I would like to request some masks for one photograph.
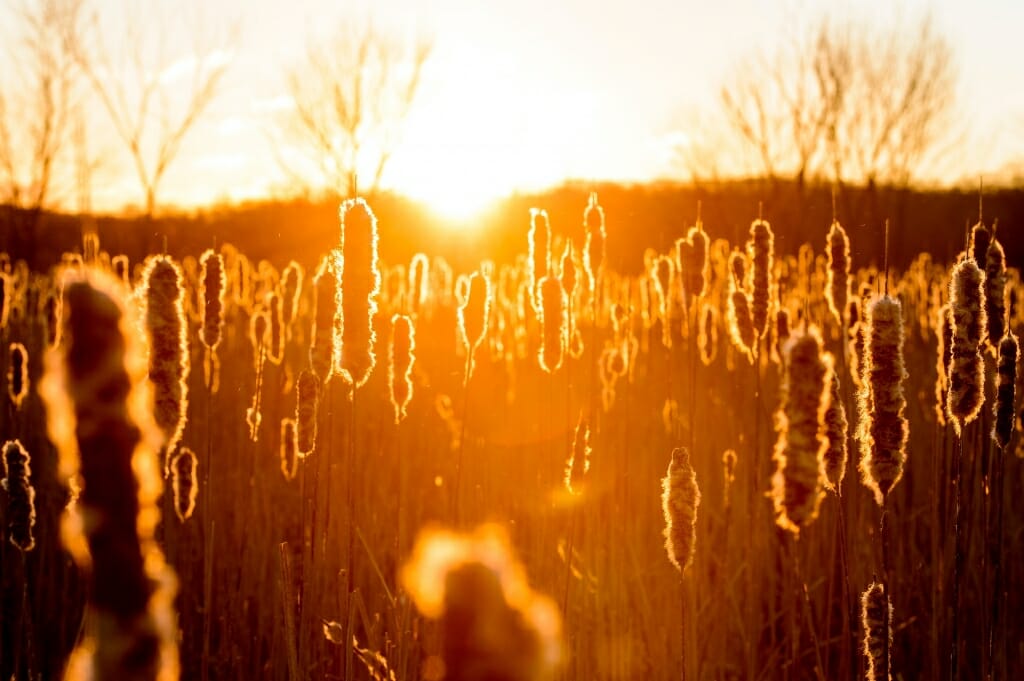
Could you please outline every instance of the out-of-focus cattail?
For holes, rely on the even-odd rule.
[[[11,280],[10,276],[0,270],[0,331],[6,329],[9,321],[11,304],[12,288]]]
[[[662,480],[662,506],[665,523],[664,533],[665,547],[669,560],[680,572],[684,572],[692,562],[695,550],[697,513],[701,500],[701,496],[695,472],[692,466],[688,450],[684,448],[675,448],[666,475]]]
[[[970,235],[969,255],[973,260],[977,267],[984,270],[986,266],[987,254],[990,245],[992,234],[984,224],[980,221],[971,228]]]
[[[51,289],[46,295],[42,305],[42,309],[46,333],[45,336],[45,344],[47,348],[53,348],[57,346],[60,340],[62,326],[61,322],[62,316],[62,300],[59,291]]]
[[[292,260],[284,269],[281,279],[281,297],[282,321],[286,326],[290,326],[298,313],[305,275],[305,270],[300,264]]]
[[[459,331],[467,354],[466,383],[472,375],[475,364],[475,353],[487,334],[492,293],[490,282],[479,272],[474,272],[469,279],[468,292],[463,303],[458,309]]]
[[[829,403],[824,415],[825,434],[827,446],[823,454],[824,471],[826,485],[838,494],[841,490],[841,485],[845,475],[848,457],[847,447],[848,427],[848,421],[840,390],[840,380],[837,372],[833,371],[831,381]]]
[[[130,287],[131,271],[130,262],[128,256],[123,254],[115,255],[111,260],[111,266],[115,275],[122,283],[126,287]]]
[[[874,493],[877,504],[883,505],[886,496],[902,477],[906,456],[906,448],[909,432],[908,422],[904,414],[906,402],[903,390],[903,382],[907,375],[903,359],[904,327],[901,302],[897,299],[886,295],[873,300],[868,310],[862,386],[859,395],[858,437],[861,455],[859,468],[864,484]]]
[[[332,375],[336,341],[334,325],[338,308],[337,291],[333,268],[337,265],[337,253],[333,252],[323,258],[313,280],[315,306],[310,349],[310,367],[321,383],[325,385]]]
[[[418,315],[426,302],[429,291],[430,274],[429,265],[429,260],[424,253],[416,253],[411,260],[408,272],[409,280],[408,289],[409,293],[408,302],[408,310],[411,315]]]
[[[735,450],[729,449],[724,452],[722,457],[723,469],[723,507],[727,509],[731,506],[731,490],[732,486],[735,481],[735,471],[738,458]]]
[[[186,447],[181,447],[171,462],[172,484],[175,512],[181,523],[190,518],[194,511],[198,493],[197,458],[194,452]]]
[[[362,386],[368,379],[376,363],[375,350],[376,339],[373,326],[381,280],[378,261],[377,245],[378,239],[376,218],[364,200],[356,198],[348,200],[342,204],[340,211],[341,220],[343,265],[340,278],[342,294],[341,303],[342,332],[339,369],[347,375],[354,388]]]
[[[282,309],[282,301],[280,295],[276,292],[272,292],[268,299],[266,313],[269,319],[266,340],[266,357],[273,365],[280,365],[284,358],[285,338],[285,324]]]
[[[58,450],[60,475],[82,490],[73,511],[66,512],[62,535],[65,545],[87,574],[90,611],[85,637],[69,661],[67,679],[178,679],[179,673],[173,601],[177,582],[152,534],[161,514],[156,502],[162,490],[157,453],[162,439],[149,412],[144,356],[136,344],[135,326],[129,321],[117,283],[102,272],[88,270],[68,277],[64,287],[66,340],[61,349],[49,351],[45,359],[46,372],[39,391],[46,405],[48,431]]]
[[[305,370],[300,373],[296,383],[296,432],[297,454],[299,458],[304,458],[315,450],[317,434],[317,417],[319,404],[321,383],[316,374],[311,371]]]
[[[599,205],[596,193],[592,192],[589,197],[587,207],[584,212],[584,224],[586,231],[586,242],[583,257],[584,269],[588,279],[589,302],[593,303],[593,297],[596,290],[599,276],[604,264],[606,243],[605,220],[603,208]]]
[[[187,329],[183,306],[184,290],[181,268],[168,256],[152,256],[145,265],[142,281],[145,292],[145,324],[149,346],[149,380],[152,388],[154,420],[164,436],[166,464],[170,464],[170,455],[175,449],[185,428],[187,416],[188,379],[190,368]]]
[[[950,285],[950,309],[953,322],[953,337],[947,402],[948,414],[959,436],[964,426],[976,418],[984,402],[984,365],[980,347],[983,331],[986,327],[983,285],[984,274],[971,258],[965,258],[953,268]]]
[[[575,252],[570,240],[566,245],[561,261],[560,276],[563,288],[564,289],[568,306],[567,316],[570,333],[576,328],[576,311],[573,306],[575,302],[578,283],[578,269],[576,263]]]
[[[996,398],[993,409],[995,420],[993,426],[992,437],[1003,450],[1008,446],[1013,428],[1015,389],[1017,374],[1017,362],[1019,350],[1018,339],[1013,333],[1008,331],[999,343],[998,352]]]
[[[542,278],[539,284],[540,298],[540,313],[542,328],[542,343],[538,355],[541,368],[548,373],[553,373],[561,367],[568,340],[568,325],[566,299],[561,282],[557,277],[550,276]]]
[[[202,324],[200,331],[200,338],[203,344],[211,350],[216,350],[222,338],[222,329],[224,321],[224,310],[225,294],[227,283],[223,259],[220,253],[208,249],[200,257],[201,273]]]
[[[985,269],[985,299],[988,345],[995,352],[1006,331],[1006,290],[1007,276],[1004,250],[998,240],[992,238],[987,250]]]
[[[776,416],[777,441],[773,456],[778,467],[772,479],[772,497],[777,523],[781,528],[797,534],[816,519],[824,491],[825,472],[823,466],[823,455],[828,447],[825,419],[831,395],[832,356],[823,352],[819,333],[813,325],[806,332],[793,335],[783,348],[785,371],[781,388],[782,402]]]
[[[779,306],[776,312],[774,325],[772,351],[774,355],[772,359],[781,365],[783,354],[783,348],[791,333],[790,313],[788,309]]]
[[[702,223],[698,220],[697,224],[689,229],[686,237],[678,239],[675,244],[677,262],[681,275],[687,305],[691,305],[693,300],[706,296],[710,288],[709,238],[703,230]]]
[[[841,329],[844,325],[844,318],[850,293],[850,270],[851,264],[849,239],[845,231],[838,221],[833,221],[827,236],[827,250],[828,264],[826,296],[830,311]]]
[[[19,409],[27,395],[29,386],[28,365],[28,353],[23,344],[15,342],[10,344],[9,351],[9,360],[7,374],[8,395],[15,409]]]
[[[763,338],[768,329],[767,325],[772,297],[772,277],[774,253],[774,236],[770,226],[766,221],[759,219],[751,224],[749,248],[752,272],[751,317],[755,333],[758,338]]]
[[[727,307],[727,320],[731,339],[735,347],[752,363],[755,350],[757,338],[750,307],[750,302],[746,291],[742,288],[742,274],[745,269],[745,258],[740,252],[734,252],[730,257],[730,268],[733,274],[731,279]],[[736,274],[741,274],[739,279]]]
[[[859,297],[855,297],[849,301],[847,308],[847,360],[853,385],[859,390],[862,385],[862,378],[863,356],[865,344],[865,330],[866,324],[861,313],[862,305]]]
[[[590,467],[590,430],[589,419],[585,412],[581,411],[574,435],[569,458],[566,465],[564,480],[565,487],[569,493],[575,495],[581,493]]]
[[[253,364],[254,362],[255,383],[252,403],[246,412],[246,422],[248,426],[250,439],[254,442],[258,441],[258,434],[262,419],[262,389],[265,359],[267,355],[267,339],[270,327],[265,310],[257,308],[250,317],[249,338],[254,353]]]
[[[884,584],[875,581],[861,595],[861,621],[864,634],[863,648],[866,664],[866,680],[871,681],[891,681],[891,675],[888,652],[892,646],[892,607]]]
[[[531,225],[528,235],[531,293],[533,297],[535,309],[539,309],[541,303],[538,299],[541,280],[548,276],[551,270],[551,234],[547,212],[541,209],[531,208],[530,213]]]
[[[285,418],[281,420],[279,451],[281,470],[286,480],[293,480],[297,472],[298,463],[296,421],[291,418]]]
[[[717,355],[718,339],[718,315],[717,308],[710,304],[704,304],[699,319],[697,343],[702,363],[706,365],[711,365]]]
[[[31,551],[35,545],[33,530],[36,518],[35,507],[35,491],[31,481],[30,457],[19,440],[8,440],[3,446],[3,459],[5,467],[5,477],[0,484],[7,494],[8,537],[11,544],[23,552]]]
[[[415,360],[415,333],[412,321],[408,316],[396,314],[392,319],[392,328],[390,348],[389,379],[391,401],[395,415],[395,424],[400,423],[406,416],[408,407],[413,395],[412,370]]]
[[[935,331],[937,339],[937,356],[936,367],[937,377],[935,393],[936,398],[935,409],[937,423],[944,426],[947,422],[948,407],[949,373],[952,359],[953,323],[949,305],[945,304],[938,308],[935,324]]]

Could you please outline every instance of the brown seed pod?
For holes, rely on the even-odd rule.
[[[488,328],[492,291],[489,280],[479,272],[474,272],[468,280],[468,290],[464,300],[458,309],[459,331],[467,356],[466,382],[471,378],[475,364],[474,358],[476,351],[486,336]]]
[[[937,339],[937,350],[936,367],[937,377],[935,393],[935,408],[936,420],[939,425],[946,425],[948,410],[949,372],[952,360],[953,323],[949,305],[945,304],[938,308],[935,323],[935,332]]]
[[[841,490],[841,485],[845,475],[848,457],[847,447],[848,427],[848,422],[840,391],[840,383],[838,373],[833,370],[830,388],[830,397],[829,404],[824,416],[825,434],[827,442],[827,447],[823,454],[823,458],[826,486],[838,494]]]
[[[305,276],[305,270],[300,264],[292,260],[284,269],[281,279],[281,299],[282,321],[289,328],[298,314]]]
[[[850,293],[850,243],[846,232],[838,221],[833,221],[828,234],[826,251],[828,258],[828,266],[826,290],[826,296],[830,311],[840,328],[844,328],[844,318]]]
[[[575,431],[570,453],[566,466],[564,477],[564,484],[568,492],[574,495],[582,493],[583,489],[590,467],[590,456],[591,452],[589,419],[585,412],[581,410]]]
[[[340,349],[340,361],[336,368],[344,373],[355,389],[362,386],[368,379],[376,363],[375,349],[376,339],[373,327],[373,319],[378,307],[377,300],[379,294],[381,279],[378,261],[378,239],[376,218],[364,200],[356,198],[344,202],[340,208],[341,226],[341,248],[343,263],[340,274],[342,331]]]
[[[1005,449],[1009,444],[1013,429],[1013,424],[1016,380],[1017,376],[1017,362],[1019,349],[1017,337],[1011,332],[1007,332],[999,344],[998,349],[996,399],[993,408],[995,418],[993,427],[992,436],[1001,449]]]
[[[529,276],[531,284],[530,289],[534,308],[539,309],[541,303],[538,299],[540,281],[549,275],[552,267],[551,240],[551,234],[547,212],[541,209],[531,208],[530,213],[531,226],[528,234],[529,256]]]
[[[866,664],[866,680],[871,681],[891,681],[890,664],[888,653],[892,646],[892,608],[884,584],[874,581],[861,595],[861,622],[864,633],[863,648]]]
[[[1007,278],[1005,255],[1002,247],[996,239],[992,237],[987,252],[985,270],[985,299],[988,345],[994,353],[1006,330],[1006,290]]]
[[[413,256],[408,270],[409,282],[408,288],[409,292],[408,305],[408,310],[411,315],[418,315],[427,301],[430,288],[430,269],[429,260],[424,253],[418,253]]]
[[[31,472],[30,457],[19,440],[8,440],[2,448],[5,471],[5,478],[0,481],[0,485],[7,493],[7,502],[6,513],[8,521],[8,538],[11,544],[23,552],[31,551],[35,545],[33,530],[36,520],[35,503],[35,491],[31,481]]]
[[[684,448],[675,448],[666,475],[662,480],[662,506],[665,523],[664,533],[666,550],[670,561],[680,572],[684,572],[692,562],[695,550],[697,514],[701,499],[695,471],[691,464],[688,450]]]
[[[176,453],[171,462],[172,486],[175,512],[181,523],[189,519],[194,513],[198,492],[197,457],[191,449],[183,447]]]
[[[605,226],[605,217],[603,209],[598,203],[597,194],[592,192],[589,197],[587,207],[584,212],[584,224],[586,232],[586,241],[583,256],[583,265],[588,281],[588,303],[593,304],[596,291],[605,260],[606,237]]]
[[[279,451],[281,470],[286,480],[293,480],[297,472],[299,456],[297,450],[296,420],[289,418],[285,418],[281,420]]]
[[[774,235],[767,221],[758,219],[753,222],[750,229],[750,239],[748,247],[752,268],[751,316],[755,333],[758,338],[764,337],[768,329],[768,322],[773,291],[772,280],[774,249]]]
[[[553,373],[561,367],[568,341],[568,324],[566,298],[560,279],[552,276],[542,278],[539,283],[540,299],[540,320],[542,327],[542,342],[538,357],[541,369],[548,373]]]
[[[950,308],[953,321],[953,333],[947,402],[948,414],[958,435],[962,433],[964,426],[976,418],[984,402],[984,364],[980,349],[983,332],[986,326],[983,285],[984,274],[971,258],[965,258],[953,268],[950,285]]]
[[[224,321],[224,313],[225,293],[227,285],[223,256],[209,248],[200,258],[201,274],[202,323],[200,330],[200,338],[204,345],[211,350],[216,350],[221,340],[222,329]]]
[[[15,409],[19,409],[27,396],[29,387],[28,363],[29,359],[27,351],[23,344],[15,342],[10,344],[9,351],[9,358],[7,375],[8,395]]]
[[[395,415],[395,424],[400,423],[406,416],[408,407],[413,395],[412,369],[415,361],[415,331],[412,321],[408,316],[396,314],[392,319],[392,329],[390,346],[389,379],[391,401]]]
[[[305,369],[300,373],[296,383],[296,441],[298,458],[304,458],[315,450],[317,431],[317,421],[321,383],[316,374]]]

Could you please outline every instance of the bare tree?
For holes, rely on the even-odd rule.
[[[177,157],[183,141],[216,96],[228,66],[227,56],[237,36],[237,29],[232,29],[220,40],[208,41],[202,32],[191,26],[192,54],[171,56],[167,50],[169,22],[158,18],[145,21],[126,9],[117,16],[125,25],[118,30],[123,34],[123,42],[116,41],[100,16],[94,12],[80,30],[66,32],[65,43],[108,117],[119,140],[129,152],[143,194],[145,216],[151,219],[157,207],[158,191],[168,169]],[[183,72],[191,81],[184,88],[171,77]]]
[[[432,51],[431,41],[421,38],[411,46],[367,24],[344,21],[332,40],[311,43],[303,59],[287,72],[290,95],[294,103],[288,128],[295,144],[307,154],[331,189],[340,193],[357,194],[360,171],[371,176],[361,189],[372,192],[378,188],[385,169],[400,139],[402,128],[418,92],[424,67]]]

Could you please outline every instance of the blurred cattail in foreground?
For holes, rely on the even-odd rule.
[[[731,492],[732,486],[735,481],[735,471],[738,459],[735,451],[731,449],[724,451],[722,458],[723,470],[723,507],[727,509],[731,506]]]
[[[378,258],[377,219],[363,199],[352,199],[343,203],[340,210],[341,224],[341,250],[343,261],[340,275],[341,291],[342,331],[339,370],[345,373],[355,389],[366,382],[376,363],[375,349],[376,339],[373,327],[373,319],[378,307],[377,301],[381,280]]]
[[[590,468],[590,431],[589,420],[585,413],[581,411],[572,442],[570,456],[566,465],[564,480],[565,487],[570,494],[578,494],[582,492],[583,486]]]
[[[548,373],[553,373],[561,367],[568,340],[568,326],[566,297],[560,280],[552,276],[547,276],[540,280],[538,287],[540,294],[540,319],[542,327],[542,341],[539,353],[539,360],[541,368]]]
[[[824,415],[825,435],[827,442],[827,446],[823,454],[823,460],[827,486],[838,494],[841,490],[841,485],[845,475],[848,457],[847,447],[848,427],[848,421],[840,390],[840,380],[837,372],[833,371],[831,375],[829,403]]]
[[[161,515],[156,502],[162,490],[157,455],[161,437],[149,413],[145,365],[116,282],[101,272],[89,271],[69,277],[64,287],[66,344],[60,349],[50,351],[45,358],[46,372],[40,390],[46,404],[49,436],[58,448],[60,474],[82,490],[73,513],[66,513],[62,535],[67,548],[88,576],[90,597],[84,638],[69,660],[67,679],[177,680],[178,656],[172,606],[177,582],[152,535]]]
[[[423,616],[439,620],[444,678],[453,681],[546,681],[553,678],[561,658],[561,622],[557,607],[549,598],[533,591],[527,581],[523,566],[514,558],[506,532],[498,525],[484,525],[469,536],[436,529],[423,531],[417,539],[411,560],[401,569],[401,579]]]
[[[181,522],[184,522],[191,517],[194,511],[198,493],[197,458],[194,452],[186,447],[182,447],[174,457],[171,463],[172,485],[175,512]]]
[[[296,438],[297,454],[300,458],[304,458],[313,452],[316,444],[317,430],[317,420],[321,383],[316,374],[305,369],[300,374],[296,383]]]
[[[299,457],[297,453],[296,420],[290,418],[285,418],[281,420],[280,434],[279,453],[281,471],[286,480],[292,480],[296,476]]]
[[[2,456],[5,469],[5,476],[0,485],[6,492],[8,500],[6,510],[8,526],[8,536],[10,543],[23,552],[31,551],[35,545],[33,530],[36,521],[35,504],[35,492],[31,480],[30,456],[18,439],[8,441],[3,445]]]
[[[394,411],[396,424],[400,423],[405,417],[413,394],[412,371],[415,360],[415,334],[412,321],[408,316],[396,314],[392,319],[392,328],[390,348],[389,379],[391,401]]]
[[[906,403],[903,390],[903,382],[907,375],[903,360],[904,328],[901,303],[898,299],[885,295],[873,301],[868,312],[862,384],[858,399],[859,413],[857,437],[859,441],[861,455],[859,467],[864,484],[873,492],[877,503],[883,505],[885,497],[903,476],[909,428],[904,412]]]
[[[188,378],[190,369],[186,322],[183,307],[184,289],[181,268],[169,256],[153,256],[146,262],[142,280],[145,293],[145,325],[149,347],[149,379],[152,391],[154,420],[164,436],[165,465],[169,466],[170,459],[184,431],[187,415]]]
[[[759,219],[753,222],[750,229],[749,253],[752,273],[751,317],[757,339],[766,335],[773,290],[772,279],[774,252],[774,235],[767,221]]]
[[[892,643],[892,607],[884,584],[875,581],[861,595],[861,621],[864,634],[863,648],[866,664],[866,680],[871,681],[890,681],[891,675],[889,653]]]
[[[27,395],[29,386],[28,367],[28,354],[26,348],[20,343],[15,342],[10,344],[9,353],[9,360],[7,372],[7,379],[8,395],[15,409],[19,409]]]
[[[816,328],[812,327],[805,332],[793,335],[783,348],[785,372],[781,388],[782,402],[776,416],[777,441],[773,457],[778,467],[772,479],[772,495],[777,525],[796,534],[816,519],[821,501],[824,497],[823,484],[826,480],[822,457],[829,448],[825,419],[831,399],[832,356],[823,352],[821,338]]]
[[[701,501],[701,495],[688,450],[684,448],[675,448],[672,453],[671,459],[666,475],[662,480],[662,507],[665,523],[664,534],[666,552],[671,563],[682,573],[692,564],[695,549],[697,512]]]
[[[850,244],[847,234],[838,221],[833,221],[827,237],[828,270],[827,275],[826,296],[830,311],[840,328],[844,328],[844,318],[850,293]]]
[[[1013,428],[1015,389],[1017,374],[1017,363],[1019,351],[1018,339],[1012,332],[1008,332],[999,343],[998,350],[996,397],[993,408],[994,418],[992,437],[1001,448],[1005,449],[1009,443]]]
[[[458,319],[460,336],[467,354],[467,363],[465,377],[467,384],[472,375],[475,364],[475,352],[485,338],[487,333],[492,293],[490,282],[479,272],[474,272],[468,280],[468,292],[463,302],[458,309]]]
[[[984,364],[980,347],[983,331],[986,327],[983,286],[984,274],[971,258],[965,258],[953,268],[950,284],[950,311],[953,323],[953,333],[947,404],[948,413],[957,433],[961,434],[964,426],[976,418],[984,401]]]

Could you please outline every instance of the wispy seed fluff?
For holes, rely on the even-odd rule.
[[[389,378],[391,404],[394,410],[396,425],[405,418],[413,393],[412,370],[415,360],[415,331],[412,321],[408,316],[396,314],[392,319],[392,327],[390,347]]]
[[[334,325],[338,308],[337,289],[334,274],[334,268],[336,264],[336,253],[334,252],[323,258],[313,280],[315,306],[309,354],[311,369],[324,385],[329,380],[332,374],[336,340]]]
[[[560,280],[552,276],[542,278],[539,284],[540,298],[540,313],[542,329],[542,341],[538,356],[541,369],[548,373],[553,373],[561,367],[568,341],[568,323],[566,297]]]
[[[857,436],[860,447],[859,469],[864,483],[874,494],[877,503],[882,506],[886,496],[902,477],[905,461],[909,427],[904,413],[906,403],[903,390],[903,382],[907,376],[903,359],[904,329],[901,304],[898,299],[886,295],[875,299],[869,307],[866,319],[863,377],[858,401],[859,415]]]
[[[360,387],[367,381],[376,363],[375,350],[376,339],[373,327],[373,319],[376,312],[381,279],[378,261],[378,239],[376,218],[364,200],[356,198],[345,201],[341,207],[341,247],[343,260],[340,279],[342,295],[341,304],[342,331],[339,369],[345,373],[354,387]]]
[[[224,318],[224,312],[225,294],[227,283],[223,259],[220,253],[208,249],[200,257],[201,273],[201,287],[202,321],[200,332],[200,338],[203,344],[211,350],[215,350],[221,341]]]
[[[992,237],[987,252],[985,270],[985,299],[988,345],[995,351],[1006,330],[1006,292],[1007,276],[1004,250],[998,240]]]
[[[971,258],[964,258],[953,269],[950,285],[950,311],[953,322],[953,333],[947,405],[948,413],[958,435],[962,432],[964,426],[976,418],[984,402],[984,365],[980,346],[986,323],[983,288],[983,273]]]
[[[826,296],[830,311],[841,329],[844,325],[844,318],[850,293],[850,244],[849,239],[845,231],[838,221],[833,221],[827,236],[827,246],[828,268],[827,275]]]
[[[848,458],[847,444],[848,430],[848,421],[840,390],[840,383],[838,372],[832,371],[829,403],[824,416],[825,433],[827,446],[823,454],[824,471],[826,478],[825,482],[827,486],[838,494],[845,475]]]
[[[281,420],[279,454],[281,470],[286,480],[293,480],[297,472],[298,462],[296,428],[296,421],[291,418],[285,418]]]
[[[758,219],[753,222],[750,229],[750,239],[748,247],[750,254],[752,269],[752,282],[751,317],[757,338],[764,337],[768,329],[768,323],[772,293],[772,278],[774,249],[774,236],[770,226],[766,221]]]
[[[979,268],[984,269],[986,265],[987,255],[992,236],[991,233],[985,225],[980,221],[972,227],[970,234],[970,239],[969,254]]]
[[[164,449],[168,465],[170,456],[180,439],[185,427],[187,416],[188,376],[190,371],[187,326],[183,308],[184,288],[181,269],[170,257],[161,255],[147,259],[142,278],[145,294],[145,324],[149,348],[149,379],[152,390],[154,420],[164,436]]]
[[[284,358],[285,338],[285,324],[283,316],[281,296],[276,292],[272,292],[269,297],[266,312],[269,318],[269,326],[267,331],[266,354],[267,359],[274,365],[280,365]]]
[[[489,321],[492,292],[489,280],[479,272],[474,272],[469,279],[468,286],[468,292],[458,310],[458,319],[460,336],[467,353],[466,382],[471,378],[475,364],[475,354],[477,349],[486,337]]]
[[[305,370],[300,373],[296,383],[296,438],[297,454],[299,458],[304,458],[313,452],[315,448],[317,433],[317,418],[321,383],[316,374],[309,370]]]
[[[10,344],[7,378],[8,395],[15,409],[19,409],[27,395],[29,386],[28,367],[28,353],[23,344],[15,342]]]
[[[584,212],[584,224],[586,232],[586,241],[583,256],[583,265],[588,281],[589,302],[593,303],[593,298],[596,291],[597,281],[604,263],[606,245],[605,218],[603,208],[599,205],[596,193],[592,192],[589,197],[587,207]]]
[[[692,467],[688,450],[684,448],[675,448],[672,453],[672,457],[666,475],[662,480],[662,506],[665,522],[664,533],[666,550],[670,561],[680,572],[684,572],[692,562],[695,550],[697,513],[701,499],[695,471]]]
[[[184,522],[191,517],[194,511],[198,493],[197,458],[194,452],[186,447],[182,447],[174,457],[171,463],[172,485],[175,512],[180,521]]]
[[[569,458],[567,462],[564,477],[564,485],[569,493],[575,495],[581,493],[590,467],[590,431],[589,420],[582,410],[574,434]]]
[[[31,551],[35,545],[33,533],[36,517],[34,500],[35,492],[31,482],[30,456],[19,440],[8,440],[3,446],[3,460],[5,468],[5,478],[0,482],[0,486],[7,492],[7,502],[8,536],[10,543],[23,552]]]
[[[675,244],[677,263],[681,273],[687,306],[694,300],[707,295],[710,287],[709,237],[703,230],[702,223],[698,221],[697,225],[689,229],[686,237],[678,239]]]
[[[68,665],[67,679],[115,679],[173,681],[179,677],[175,621],[172,605],[177,582],[152,534],[161,514],[156,502],[162,490],[157,454],[161,438],[149,414],[144,355],[136,345],[135,325],[129,322],[118,285],[109,275],[85,269],[81,274],[69,276],[64,286],[66,343],[45,355],[46,372],[39,391],[46,403],[48,432],[58,449],[60,475],[82,490],[72,511],[66,511],[62,535],[66,547],[87,574],[90,612],[83,641],[74,651]]]
[[[776,414],[776,427],[778,437],[773,456],[778,467],[772,479],[772,496],[777,525],[796,534],[816,519],[821,501],[824,497],[823,484],[826,480],[822,459],[828,447],[825,419],[831,398],[832,356],[823,352],[821,338],[816,328],[810,327],[806,332],[792,335],[783,347],[784,373],[781,388],[782,402]]]
[[[731,339],[735,347],[752,363],[756,339],[756,332],[751,314],[749,297],[743,287],[742,273],[745,269],[745,257],[737,251],[732,253],[730,257],[730,269],[733,275],[730,279],[729,294],[727,306],[727,320]]]
[[[866,680],[871,681],[891,681],[890,661],[887,655],[892,646],[892,607],[885,589],[885,585],[874,581],[861,595],[861,621],[864,634],[863,648],[866,664]]]
[[[305,275],[305,270],[300,264],[292,260],[285,268],[282,274],[281,281],[282,309],[282,321],[286,326],[290,326],[298,313]]]
[[[529,275],[531,284],[530,289],[535,309],[539,309],[540,302],[537,298],[541,280],[549,275],[552,263],[551,250],[551,236],[547,212],[541,209],[531,208],[530,213],[531,225],[528,235],[529,257]]]
[[[430,274],[428,257],[423,253],[416,253],[411,260],[408,272],[409,282],[408,289],[409,293],[408,304],[408,310],[411,315],[418,315],[426,302],[429,291]]]
[[[699,319],[697,343],[703,365],[712,365],[717,353],[718,339],[718,315],[717,306],[710,304],[703,304]]]
[[[937,348],[936,369],[937,377],[935,391],[936,400],[935,405],[936,420],[939,425],[945,425],[947,421],[948,407],[947,402],[949,387],[949,372],[952,360],[953,324],[952,317],[948,303],[938,308],[935,323],[935,331],[937,339]]]
[[[1017,378],[1017,362],[1019,351],[1018,338],[1011,332],[1007,332],[1000,342],[998,348],[996,399],[993,409],[995,418],[993,427],[992,436],[1001,449],[1005,449],[1009,443],[1013,428],[1016,376]]]

